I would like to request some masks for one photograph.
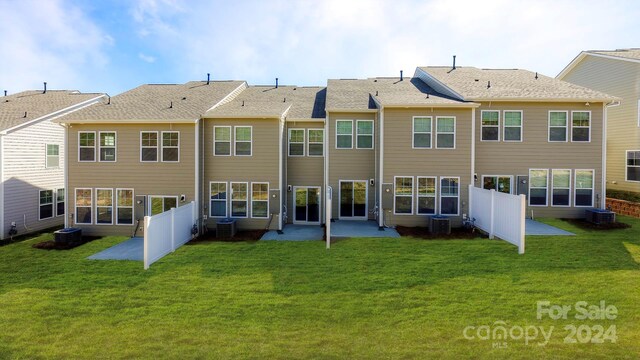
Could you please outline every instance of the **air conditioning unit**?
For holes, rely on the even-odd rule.
[[[216,233],[216,238],[233,238],[236,233],[236,220],[232,219],[222,219],[217,222]]]
[[[437,215],[431,217],[429,226],[431,234],[437,234],[450,235],[451,231],[450,219],[446,216]]]
[[[59,243],[74,244],[82,242],[82,230],[79,228],[63,228],[65,229],[58,230],[54,232],[54,242]]]
[[[611,211],[603,209],[587,209],[585,212],[586,221],[597,225],[615,223],[615,213]]]

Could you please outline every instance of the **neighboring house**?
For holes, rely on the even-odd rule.
[[[64,129],[51,121],[59,117],[73,112],[100,101],[106,95],[100,94],[85,94],[74,90],[46,90],[28,91],[0,97],[0,239],[62,225],[64,221],[66,192],[64,182],[65,147],[64,138]]]
[[[619,50],[604,51],[594,50],[581,52],[556,78],[607,93],[621,98],[619,106],[611,107],[608,112],[606,133],[607,139],[606,172],[607,188],[621,190],[640,192],[640,49],[623,49]]]

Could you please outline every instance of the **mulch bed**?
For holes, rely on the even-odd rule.
[[[237,231],[235,236],[232,238],[217,238],[215,230],[208,232],[189,242],[186,244],[196,244],[200,243],[217,241],[228,242],[237,242],[256,241],[260,240],[263,235],[268,231],[266,230],[247,230]]]
[[[631,228],[631,225],[625,223],[617,222],[605,224],[596,224],[588,222],[583,219],[564,219],[560,219],[578,227],[582,229],[589,230],[610,230]]]
[[[61,242],[56,242],[52,240],[38,243],[32,245],[33,248],[47,250],[69,250],[87,243],[88,242],[101,238],[102,237],[96,236],[82,236],[82,241],[80,242],[67,243]]]
[[[430,240],[438,240],[461,239],[466,239],[487,238],[487,236],[479,232],[464,228],[452,228],[450,235],[440,234],[432,234],[427,227],[414,227],[396,226],[397,232],[402,236],[418,238]]]

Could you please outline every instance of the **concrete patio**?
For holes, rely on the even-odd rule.
[[[325,228],[318,225],[307,225],[287,224],[283,229],[281,234],[274,230],[268,231],[262,236],[261,240],[291,241],[304,241],[323,240]]]
[[[549,225],[530,219],[525,219],[525,235],[544,235],[548,236],[565,235],[575,235],[575,234],[558,228],[553,226]]]
[[[88,257],[87,259],[96,260],[127,260],[144,261],[144,239],[141,237],[135,237],[118,244],[93,255]]]
[[[338,220],[331,223],[331,238],[370,237],[385,237],[396,238],[400,237],[399,233],[393,228],[384,228],[384,230],[380,231],[376,221],[358,221]]]

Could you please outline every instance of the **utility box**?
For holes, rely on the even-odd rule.
[[[430,222],[429,227],[431,234],[448,235],[451,233],[451,229],[450,220],[448,217],[440,215],[435,215],[430,218]]]
[[[65,229],[58,230],[54,232],[54,240],[56,243],[75,244],[82,242],[82,232],[80,228],[63,228]]]
[[[280,196],[280,190],[276,189],[271,189],[269,192],[269,209],[271,214],[280,214],[280,203],[281,205]]]
[[[382,209],[393,209],[394,194],[393,193],[393,184],[385,183],[386,184],[382,184]]]
[[[233,238],[236,233],[236,220],[227,218],[228,219],[222,219],[217,222],[216,233],[216,238]]]
[[[611,211],[603,209],[589,209],[585,211],[586,221],[597,225],[615,223],[615,213]]]

